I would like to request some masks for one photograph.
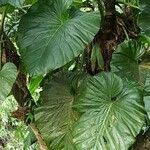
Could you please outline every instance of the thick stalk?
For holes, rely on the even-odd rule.
[[[99,32],[96,36],[96,42],[99,43],[101,51],[103,56],[104,62],[104,69],[105,71],[109,71],[111,70],[110,66],[110,62],[111,60],[112,54],[115,48],[118,43],[117,42],[117,34],[116,23],[117,25],[116,17],[116,13],[115,6],[116,0],[103,0],[105,11],[105,13],[103,19],[102,26]],[[100,5],[100,1],[99,3],[99,8],[101,13],[102,11]]]

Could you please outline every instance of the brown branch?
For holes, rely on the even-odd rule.
[[[114,50],[118,44],[117,26],[116,12],[115,7],[116,0],[104,0],[104,4],[105,12],[103,21],[100,23],[102,23],[99,31],[95,37],[93,41],[85,50],[86,64],[87,72],[93,75],[103,70],[101,69],[96,65],[95,69],[93,72],[91,65],[90,59],[92,50],[94,44],[98,44],[100,48],[100,50],[103,56],[104,64],[104,71],[109,71],[111,70],[110,65],[111,58],[114,51]],[[100,10],[101,12],[103,11],[101,10]],[[99,9],[101,9],[100,7]]]
[[[40,148],[40,150],[47,150],[47,147],[45,142],[41,135],[41,134],[39,130],[34,123],[30,123],[30,126],[34,133],[38,141]]]
[[[113,52],[118,43],[117,42],[117,28],[116,13],[115,6],[116,0],[104,0],[105,12],[105,13],[102,26],[101,29],[97,35],[97,39],[96,39],[99,44],[101,48],[101,50],[104,60],[104,69],[105,71],[109,71],[111,70],[110,65],[110,63],[112,55]]]
[[[141,132],[137,137],[135,142],[133,146],[133,150],[150,150],[150,127],[145,133]]]
[[[18,71],[18,74],[15,84],[13,85],[12,92],[15,98],[19,105],[23,107],[25,103],[29,100],[33,100],[33,99],[26,85],[27,85],[26,80],[26,75],[20,71],[20,61],[21,63],[19,55],[17,53],[16,49],[13,44],[7,36],[7,35],[4,34],[3,36],[4,46],[3,44],[4,48],[4,52],[3,55],[5,55],[5,60],[6,62],[10,62],[14,63],[17,67]]]

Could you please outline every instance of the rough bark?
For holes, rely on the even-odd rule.
[[[102,23],[102,27],[97,36],[97,41],[100,45],[100,46],[104,61],[104,69],[105,71],[109,71],[111,70],[110,65],[111,57],[113,52],[115,48],[118,43],[117,41],[118,37],[117,30],[117,23],[115,10],[115,6],[116,0],[104,0],[105,12],[104,19]]]
[[[135,150],[150,150],[150,127],[145,133],[141,132],[137,137],[132,149]]]
[[[115,4],[116,4],[116,0],[103,0],[103,4],[102,5],[99,1],[99,9],[103,9],[102,6],[104,5],[105,12],[104,10],[100,10],[102,18],[101,22],[101,26],[99,31],[96,35],[92,43],[91,43],[89,47],[88,45],[85,51],[86,55],[86,64],[87,72],[93,75],[101,71],[110,71],[111,69],[110,65],[112,54],[116,48],[118,44],[122,42],[125,38],[125,34],[122,28],[123,27],[118,24],[118,19],[116,15]],[[100,52],[102,53],[104,62],[104,68],[98,68],[98,65],[93,72],[92,69],[90,59],[92,48],[94,44],[98,44],[100,48]]]
[[[23,107],[25,103],[27,100],[31,100],[33,99],[26,85],[27,85],[26,82],[26,75],[20,71],[20,63],[21,63],[19,55],[17,53],[16,49],[13,44],[7,36],[7,35],[4,34],[3,37],[3,42],[4,40],[3,46],[3,58],[4,57],[5,57],[5,61],[7,62],[11,62],[15,64],[17,67],[18,71],[18,75],[16,81],[13,86],[12,91],[13,94],[15,98],[19,105]],[[3,59],[3,61],[4,61],[4,58]],[[6,62],[3,62],[4,63]]]
[[[134,14],[132,9],[130,7],[126,6],[123,8],[124,12],[122,15],[118,15],[116,12],[116,8],[115,7],[117,2],[115,1],[117,0],[103,0],[103,4],[101,4],[102,0],[97,0],[99,5],[99,7],[101,14],[101,26],[99,31],[96,35],[93,41],[90,45],[89,44],[85,50],[86,64],[86,66],[87,72],[91,74],[92,75],[99,73],[97,72],[106,71],[111,71],[110,63],[111,61],[112,55],[118,45],[125,40],[126,36],[127,36],[132,39],[136,38],[138,35],[140,31],[138,25],[137,27],[137,22]],[[92,48],[94,44],[98,44],[100,48],[100,50],[103,56],[104,62],[104,68],[99,68],[96,64],[97,68],[93,71],[92,72],[90,58],[91,56]],[[103,10],[101,9],[105,9],[105,11]],[[105,6],[104,7],[104,8],[101,7]]]

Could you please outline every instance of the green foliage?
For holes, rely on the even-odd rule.
[[[43,76],[36,76],[38,77],[33,77],[30,82],[29,85],[29,89],[32,95],[33,94],[34,94],[36,90],[39,86],[39,85],[41,82],[43,78]]]
[[[144,90],[144,97],[145,109],[147,113],[148,117],[148,121],[150,124],[150,77],[147,77],[145,81]]]
[[[0,3],[0,5],[4,5],[9,4],[16,7],[21,7],[23,4],[24,0],[1,0]]]
[[[19,32],[19,38],[20,52],[22,56],[28,72],[32,75],[37,74],[43,74],[48,72],[48,71],[56,69],[64,65],[73,59],[73,58],[78,56],[84,50],[84,46],[91,41],[98,30],[100,25],[100,18],[99,13],[91,12],[93,13],[82,13],[75,11],[71,11],[70,7],[71,1],[64,0],[64,1],[59,0],[51,1],[47,0],[44,4],[43,1],[39,1],[39,3],[35,4],[23,18],[20,23]],[[34,39],[33,37],[34,34]]]
[[[11,63],[6,63],[8,64],[5,64],[0,72],[0,100],[5,100],[8,95],[10,92],[14,82],[15,82],[17,74],[17,70],[15,65]]]
[[[9,37],[17,51],[21,59],[20,63],[19,72],[26,73],[27,77],[27,86],[34,100],[31,101],[27,99],[28,107],[32,106],[31,111],[25,119],[33,121],[40,131],[42,137],[50,150],[127,150],[132,146],[143,127],[149,128],[150,118],[150,52],[149,47],[150,43],[149,30],[149,11],[148,9],[150,4],[148,0],[118,0],[116,5],[119,10],[116,15],[117,20],[116,22],[118,37],[114,34],[114,40],[109,34],[109,29],[101,26],[101,19],[104,21],[107,17],[103,18],[97,10],[99,8],[101,13],[105,12],[105,8],[98,7],[98,1],[94,0],[1,0],[0,2],[2,18],[0,22],[2,29],[2,35],[0,35],[1,48],[0,49],[2,54],[0,58],[2,65],[8,59],[5,55],[5,44],[3,40],[3,33]],[[0,73],[0,99],[2,104],[0,107],[1,122],[0,135],[5,142],[5,148],[18,150],[22,149],[26,150],[39,149],[36,137],[30,127],[26,127],[24,123],[17,121],[10,116],[10,112],[16,109],[17,104],[9,105],[15,102],[13,97],[6,98],[11,92],[12,87],[17,75],[17,70],[14,64],[10,63],[5,63]],[[101,72],[101,70],[107,70],[106,68],[110,58],[109,54],[109,47],[116,49],[112,56],[110,72]],[[23,93],[26,97],[27,92],[24,93],[24,85],[17,83],[20,91],[18,89],[18,96]],[[135,25],[135,32],[127,29],[127,27],[130,23]],[[122,41],[116,48],[112,46],[117,44]],[[141,31],[137,36],[139,27]],[[101,49],[107,47],[108,50]],[[35,102],[33,107],[32,105],[33,101]],[[125,17],[129,15],[129,19]],[[133,35],[134,39],[130,39]],[[11,48],[7,45],[10,51]],[[120,37],[121,40],[116,39]]]
[[[125,78],[125,77],[131,80],[139,81],[140,76],[139,75],[139,62],[140,58],[144,55],[145,51],[145,49],[142,44],[141,44],[136,41],[129,40],[131,41],[126,41],[120,44],[115,52],[112,57],[112,71],[119,75],[120,76]]]
[[[62,74],[56,74],[51,80],[48,84],[46,84],[42,93],[40,99],[42,103],[41,106],[36,109],[35,110],[35,121],[43,136],[50,150],[51,149],[55,149],[59,150],[63,149],[74,150],[75,148],[74,144],[73,143],[72,129],[72,125],[76,119],[76,115],[72,109],[73,97],[70,92],[68,83],[67,78],[68,77]]]
[[[104,68],[104,61],[101,53],[98,45],[95,45],[92,50],[91,56],[91,60],[92,70],[93,72],[97,66],[101,69],[103,70]]]
[[[0,103],[0,139],[4,141],[4,143],[5,149],[20,150],[22,147],[23,149],[23,141],[27,133],[26,131],[26,127],[22,122],[18,122],[18,121],[11,117],[11,111],[14,111],[17,107],[18,106],[17,103],[13,97],[11,96],[12,97],[8,97],[5,101]],[[2,147],[0,147],[1,150]],[[1,146],[1,142],[0,145]]]
[[[84,149],[91,150],[101,150],[99,149],[106,150],[110,149],[127,150],[132,143],[133,145],[134,139],[141,129],[143,125],[145,120],[145,116],[141,93],[134,87],[125,85],[119,77],[114,74],[110,73],[101,73],[96,76],[91,77],[87,83],[86,88],[79,97],[75,104],[75,108],[83,113],[79,120],[77,121],[74,132],[75,139],[74,140],[78,150]]]
[[[150,5],[150,1],[148,0],[139,0],[140,4],[140,7],[141,11],[139,17],[139,24],[142,30],[146,35],[150,37],[150,28],[149,24],[150,20],[150,10],[149,12]]]

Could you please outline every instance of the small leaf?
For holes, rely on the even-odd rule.
[[[99,68],[103,70],[104,66],[104,61],[102,55],[100,51],[100,47],[98,45],[94,45],[93,50],[92,48],[91,59],[91,63],[92,69],[94,72],[96,65],[97,64]]]
[[[33,77],[30,82],[29,85],[29,90],[31,93],[32,95],[35,91],[39,86],[39,85],[41,82],[43,78],[43,76],[36,76],[38,77]]]
[[[112,73],[101,73],[96,76],[91,77],[87,83],[85,90],[80,94],[74,106],[79,112],[82,112],[82,116],[80,118],[77,122],[74,129],[74,139],[77,149],[82,150],[112,150],[110,149],[117,150],[127,150],[133,144],[136,137],[139,132],[144,124],[145,120],[145,115],[141,92],[135,87],[131,85],[124,84],[121,78]]]
[[[27,71],[32,75],[38,74],[38,75],[46,73],[51,70],[54,70],[66,64],[76,57],[81,53],[82,53],[86,45],[87,44],[92,41],[95,35],[98,31],[100,26],[100,16],[98,12],[83,13],[78,13],[75,11],[70,11],[70,5],[72,2],[72,0],[44,0],[44,2],[41,0],[39,2],[32,6],[28,12],[21,20],[19,28],[19,38],[20,52],[24,62],[26,66]],[[34,39],[33,37],[34,34]]]
[[[11,63],[6,63],[8,64],[5,64],[0,72],[0,100],[5,100],[8,95],[10,92],[12,88],[14,82],[15,82],[17,74],[17,69],[15,65]]]
[[[150,45],[150,37],[147,36],[143,34],[141,34],[140,36],[139,34],[139,39],[138,39],[142,44],[146,44]]]

